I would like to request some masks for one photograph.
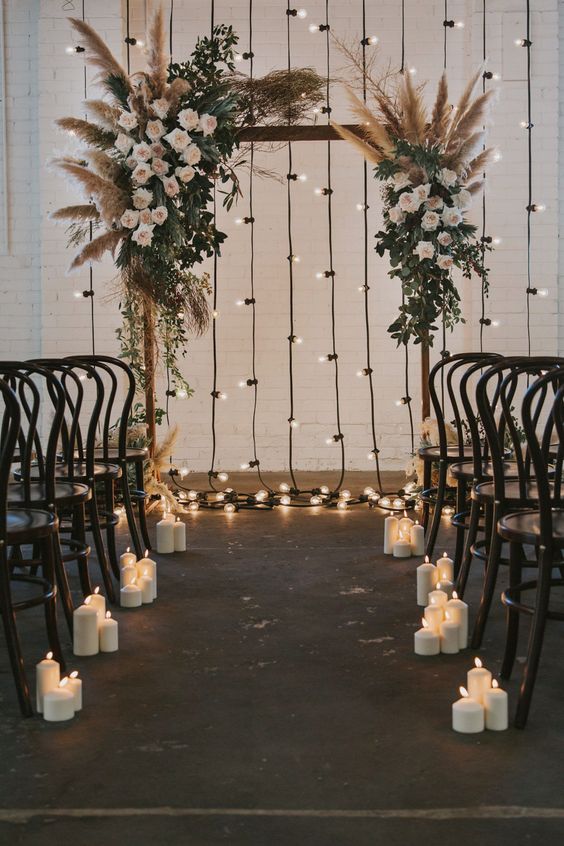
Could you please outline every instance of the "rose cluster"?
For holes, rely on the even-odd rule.
[[[213,115],[205,114],[199,115],[195,110],[188,108],[183,109],[167,122],[170,104],[166,98],[152,100],[149,107],[150,118],[144,127],[140,126],[137,115],[130,111],[123,109],[118,120],[121,129],[115,141],[115,148],[131,172],[131,208],[126,209],[121,217],[121,226],[132,231],[131,240],[141,247],[151,246],[155,226],[162,226],[167,220],[169,213],[166,205],[157,200],[164,195],[172,202],[177,202],[183,187],[192,181],[197,172],[196,167],[203,157],[200,148],[193,138],[211,136],[217,127],[217,120]]]

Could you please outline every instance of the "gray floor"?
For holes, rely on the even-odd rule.
[[[450,706],[472,660],[471,653],[420,660],[412,654],[412,636],[420,615],[414,600],[415,559],[400,561],[381,555],[383,515],[363,507],[343,513],[292,509],[234,515],[204,512],[188,516],[189,552],[159,559],[159,599],[153,607],[115,613],[120,622],[120,653],[73,660],[85,683],[85,709],[72,724],[58,726],[19,718],[4,649],[0,643],[0,843],[44,845],[63,838],[83,846],[94,844],[311,844],[318,846],[430,843],[438,837],[445,844],[562,843],[564,827],[564,678],[558,626],[551,628],[528,729],[461,737],[450,730]],[[21,630],[30,667],[45,649],[40,619],[31,612],[21,616]],[[497,606],[482,653],[490,669],[498,671],[503,639],[503,610]],[[367,477],[355,473],[346,483],[358,491]],[[446,529],[440,546],[452,551],[452,534]],[[476,597],[480,574],[476,571],[469,596]],[[509,688],[514,704],[518,677]]]

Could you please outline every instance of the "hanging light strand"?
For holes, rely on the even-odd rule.
[[[414,453],[415,449],[415,443],[414,424],[409,387],[409,346],[407,342],[404,345],[405,354],[404,369],[404,397],[407,402],[403,403],[407,406],[409,420],[410,434],[411,452]],[[406,30],[405,23],[405,0],[402,0],[401,5],[401,64],[400,73],[405,74],[405,34]],[[405,297],[402,284],[402,307],[405,303]]]
[[[95,355],[95,323],[94,300],[94,288],[93,269],[92,262],[89,262],[89,266],[88,289],[82,294],[89,299],[90,305],[90,325],[91,345],[92,355]],[[84,65],[84,99],[87,100],[87,90],[88,86],[87,79],[87,66],[85,60]],[[91,242],[93,238],[93,225],[91,220],[89,223],[89,241]],[[85,0],[82,0],[82,20],[85,21]],[[85,120],[89,117],[85,114]]]
[[[486,206],[486,188],[484,183],[482,194],[482,220],[481,243],[481,255],[482,267],[485,262],[486,242],[486,227],[487,223]],[[481,284],[481,304],[480,327],[480,351],[483,352],[483,332],[486,321],[485,307],[486,303],[486,291],[484,279],[482,277]],[[487,57],[487,37],[486,24],[487,18],[486,11],[486,0],[483,0],[482,11],[482,57],[484,64]],[[486,93],[486,80],[488,76],[485,70],[482,76],[482,94]],[[482,150],[486,149],[485,142]]]
[[[213,290],[212,303],[212,362],[211,425],[212,449],[210,467],[208,474],[209,483],[212,490],[215,490],[214,483],[216,476],[215,463],[217,448],[216,417],[216,405],[221,393],[218,389],[217,382],[218,364],[217,347],[218,283],[218,260],[217,249],[214,249],[213,256],[212,285]],[[210,30],[212,39],[214,38],[215,16],[215,1],[211,0]],[[214,180],[212,207],[213,211],[213,226],[216,226],[217,203],[216,198],[216,185]]]
[[[532,283],[531,260],[531,214],[538,209],[533,203],[532,151],[532,132],[533,128],[532,117],[532,91],[531,68],[531,23],[530,0],[526,0],[526,36],[523,45],[526,49],[527,87],[527,130],[528,172],[527,179],[528,191],[527,214],[527,279],[526,302],[526,326],[528,355],[531,355],[530,297],[533,291]]]
[[[176,395],[176,392],[171,390],[171,383],[168,342],[165,348],[165,353],[166,381],[165,404],[165,415],[167,424],[170,428],[170,398]],[[174,4],[173,0],[171,0],[169,22],[169,42],[170,64],[173,62],[173,42]],[[173,457],[171,454],[170,459],[171,466],[172,465]]]

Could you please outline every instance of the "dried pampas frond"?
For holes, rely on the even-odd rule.
[[[457,117],[449,136],[448,147],[452,146],[453,144],[465,142],[476,129],[485,125],[488,119],[489,106],[495,92],[490,90],[476,98],[468,107],[464,115]]]
[[[103,129],[116,134],[119,132],[118,118],[119,120],[120,110],[102,100],[84,100],[84,106],[88,113],[91,113]]]
[[[375,119],[372,113],[360,99],[353,93],[351,89],[347,90],[352,112],[359,121],[368,140],[382,151],[387,158],[394,153],[395,147],[385,127]]]
[[[478,82],[482,77],[484,69],[484,64],[481,64],[474,76],[471,78],[463,92],[455,110],[455,115],[452,121],[450,129],[445,140],[448,142],[454,133],[460,121],[465,114],[467,109],[471,103]]]
[[[440,79],[435,102],[432,113],[430,125],[427,134],[429,141],[433,144],[441,143],[446,136],[452,112],[451,106],[448,101],[448,85],[446,73],[445,71]]]
[[[404,73],[399,91],[404,136],[407,141],[412,144],[421,144],[425,141],[426,125],[426,113],[422,95],[420,91],[415,88],[409,73]]]
[[[331,125],[340,136],[342,138],[352,144],[364,157],[367,161],[376,164],[380,164],[385,157],[383,152],[364,141],[357,135],[343,126],[332,121]]]
[[[492,160],[494,155],[494,150],[491,148],[487,148],[468,164],[466,174],[466,178],[469,182],[478,178],[482,178],[485,171]]]
[[[165,54],[165,34],[164,30],[162,9],[159,5],[154,14],[148,32],[148,41],[147,60],[149,80],[155,97],[160,99],[163,95],[166,87],[167,80],[168,58]]]
[[[121,173],[121,169],[117,163],[112,158],[102,151],[94,150],[94,151],[85,151],[84,156],[93,171],[99,176],[114,183],[117,178]]]
[[[115,139],[115,133],[106,130],[97,125],[86,120],[69,117],[65,117],[55,120],[55,124],[60,128],[83,141],[90,146],[97,147],[101,149],[108,149],[113,146]]]
[[[124,230],[112,230],[94,239],[87,244],[74,259],[70,266],[69,271],[70,272],[80,267],[87,261],[99,261],[105,252],[110,251],[113,255],[119,243],[124,236]]]
[[[188,81],[178,77],[172,81],[164,93],[164,97],[169,103],[169,115],[173,116],[178,110],[180,101],[184,95],[188,93],[191,89],[190,83]]]
[[[463,171],[471,160],[475,157],[479,149],[484,147],[485,133],[482,129],[470,135],[467,140],[463,142],[452,152],[447,152],[445,159],[445,164],[449,167],[459,172]]]
[[[69,162],[61,161],[55,163],[80,186],[87,196],[96,197],[102,219],[110,226],[119,219],[127,207],[129,197],[126,193],[109,180],[97,175],[86,167]]]
[[[85,205],[73,205],[61,208],[50,214],[49,216],[51,220],[72,221],[76,223],[93,221],[94,220],[99,220],[99,212],[94,204],[87,204]]]
[[[178,434],[178,425],[170,427],[164,439],[154,445],[154,451],[152,457],[152,461],[155,473],[158,476],[169,463],[169,458],[173,451]]]
[[[108,87],[106,79],[117,78],[126,90],[130,90],[130,83],[127,73],[115,58],[101,37],[86,22],[72,17],[70,20],[73,27],[81,37],[80,39],[85,49],[85,56],[87,63],[99,70],[101,79],[106,88],[113,94],[112,89]]]

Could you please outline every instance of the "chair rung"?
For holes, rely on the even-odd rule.
[[[512,594],[516,592],[528,591],[537,589],[537,580],[530,580],[508,588],[503,591],[501,598],[503,603],[507,606],[515,609],[521,613],[532,615],[535,613],[535,607],[526,604],[521,601],[514,598]],[[560,611],[552,611],[549,609],[546,616],[548,619],[560,621],[564,621],[564,612]],[[560,587],[564,586],[564,578],[551,579],[551,587]]]
[[[31,597],[27,599],[12,603],[12,606],[15,611],[19,611],[42,605],[56,597],[57,591],[56,587],[45,579],[38,576],[34,576],[25,574],[10,574],[10,581],[15,581],[25,583],[35,584],[43,587],[43,593],[39,596]]]

